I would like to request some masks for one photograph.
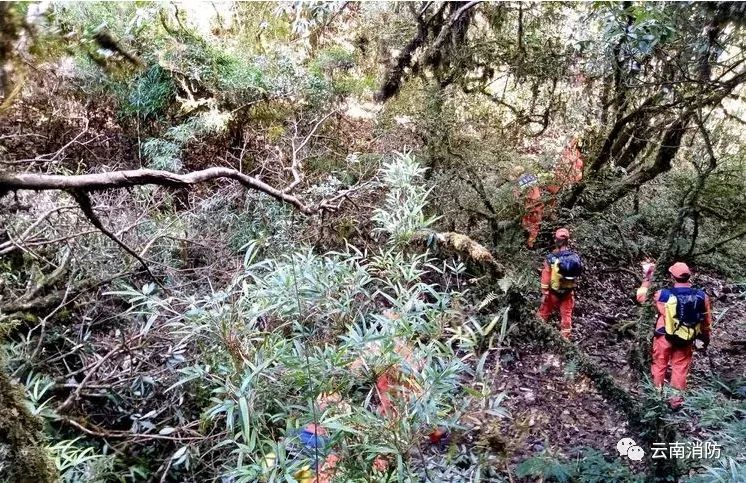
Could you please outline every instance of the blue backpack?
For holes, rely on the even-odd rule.
[[[666,304],[664,320],[664,327],[666,338],[671,342],[677,345],[684,345],[691,344],[700,332],[700,326],[706,312],[705,293],[701,290],[689,287],[671,287],[662,291],[659,300]]]
[[[551,269],[550,288],[554,291],[560,293],[565,293],[575,288],[576,279],[581,275],[583,267],[580,256],[576,253],[569,250],[563,250],[556,253],[551,253],[547,258],[547,263]]]

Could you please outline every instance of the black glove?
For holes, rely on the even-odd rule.
[[[710,336],[707,334],[699,334],[698,337],[703,343],[703,347],[702,349],[703,351],[707,350],[708,347],[710,343]]]

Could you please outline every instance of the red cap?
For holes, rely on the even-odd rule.
[[[555,239],[560,240],[566,240],[570,238],[570,233],[568,232],[570,231],[565,228],[561,228],[556,231],[555,235]]]
[[[675,278],[681,278],[687,275],[691,275],[691,272],[689,268],[685,263],[681,262],[677,262],[670,266],[668,272]]]

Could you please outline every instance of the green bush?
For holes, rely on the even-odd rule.
[[[165,170],[174,172],[178,172],[182,170],[181,151],[181,147],[175,142],[162,139],[152,138],[145,141],[142,146],[143,153],[147,161],[147,166],[152,169]]]
[[[144,120],[153,119],[161,116],[168,107],[174,96],[175,88],[172,80],[165,70],[156,64],[150,67],[126,85],[114,87],[119,97],[119,106],[123,116],[138,117]]]
[[[577,457],[572,459],[561,459],[548,453],[543,454],[526,459],[516,467],[515,475],[521,478],[532,477],[562,483],[567,482],[600,483],[610,481],[615,481],[632,483],[644,481],[644,477],[631,471],[621,458],[607,459],[596,449],[580,449]]]

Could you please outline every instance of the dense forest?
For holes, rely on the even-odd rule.
[[[746,2],[45,2],[0,2],[0,481],[6,482],[629,482],[746,482],[746,49]]]

